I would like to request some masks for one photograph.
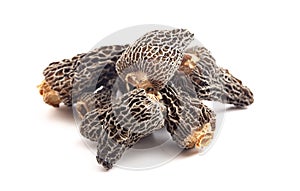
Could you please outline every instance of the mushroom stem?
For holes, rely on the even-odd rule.
[[[192,56],[188,54],[185,54],[183,57],[181,64],[179,68],[179,71],[183,71],[184,73],[188,75],[189,74],[195,69],[196,65],[195,61],[194,61]]]
[[[44,80],[43,80],[41,84],[36,87],[39,89],[40,96],[41,94],[43,97],[44,102],[54,107],[59,107],[60,102],[61,102],[58,92],[57,92],[50,87],[48,83]]]
[[[195,147],[198,148],[202,149],[210,144],[212,139],[213,139],[214,132],[212,130],[211,124],[209,123],[205,123],[207,124],[204,124],[202,129],[198,132],[196,133],[196,137],[197,141],[196,142]]]
[[[189,148],[193,148],[194,147],[199,149],[202,150],[210,144],[213,138],[214,132],[212,129],[211,124],[212,123],[205,123],[200,129],[196,129],[190,136],[185,139],[189,146]]]

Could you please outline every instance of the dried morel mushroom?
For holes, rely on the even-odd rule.
[[[243,107],[252,104],[254,100],[253,95],[250,89],[242,84],[242,81],[230,74],[228,70],[217,66],[214,59],[210,53],[205,47],[200,47],[196,46],[186,50],[185,59],[181,66],[179,70],[183,71],[186,75],[191,80],[198,95],[199,99],[213,101],[217,101],[223,103],[232,104],[236,106]]]
[[[61,61],[50,63],[48,67],[44,70],[43,74],[45,79],[40,86],[39,84],[40,94],[44,96],[44,100],[47,104],[58,107],[61,102],[68,106],[72,106],[72,102],[76,103],[82,93],[92,92],[96,89],[102,86],[110,90],[115,82],[115,81],[118,76],[114,65],[128,45],[120,46],[122,45],[115,45],[113,46],[104,46],[93,50],[87,53],[79,54],[70,59],[65,59]]]
[[[206,106],[198,99],[192,98],[188,94],[184,92],[179,89],[176,89],[174,85],[169,84],[161,91],[163,103],[167,106],[166,114],[166,125],[167,129],[171,134],[173,140],[177,142],[179,146],[183,148],[188,149],[196,147],[201,148],[208,146],[213,137],[215,128],[215,115],[213,111]]]
[[[142,138],[161,128],[166,127],[175,142],[181,147],[187,149],[197,147],[201,149],[207,147],[213,138],[216,124],[216,117],[214,112],[201,102],[203,100],[216,101],[242,107],[253,104],[253,94],[240,80],[230,74],[228,70],[218,67],[209,51],[203,47],[197,46],[186,49],[193,39],[193,34],[183,29],[175,29],[173,30],[157,30],[147,33],[130,45],[123,45],[106,46],[95,49],[85,54],[80,54],[69,60],[65,59],[60,62],[51,63],[44,71],[45,79],[39,87],[40,93],[44,98],[45,102],[56,107],[62,102],[68,106],[74,104],[76,113],[81,120],[80,127],[80,132],[85,138],[98,143],[97,150],[97,160],[104,168],[109,169],[118,161],[124,152]]]
[[[126,49],[117,62],[116,69],[121,78],[126,80],[128,82],[137,87],[153,91],[157,91],[163,88],[165,85],[177,70],[182,60],[184,50],[190,43],[193,39],[194,35],[187,30],[181,29],[176,29],[172,30],[156,30],[146,34],[137,40],[130,46]]]

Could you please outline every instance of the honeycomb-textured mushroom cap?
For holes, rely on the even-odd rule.
[[[237,78],[231,74],[228,70],[217,66],[215,60],[207,49],[204,47],[195,46],[186,50],[186,60],[181,65],[179,70],[185,73],[187,77],[193,82],[194,88],[198,95],[198,98],[202,100],[216,101],[228,104],[232,104],[238,107],[244,107],[249,105],[254,102],[253,94],[248,87],[243,85],[242,81]]]
[[[80,65],[80,59],[86,55],[86,54],[82,53],[84,54],[79,54],[75,56],[71,59],[63,59],[62,61],[50,63],[48,67],[43,71],[43,74],[45,78],[46,83],[48,84],[51,89],[57,92],[60,98],[61,102],[68,106],[72,106],[72,95],[73,81],[76,68]]]
[[[93,50],[88,53],[80,60],[81,64],[76,68],[74,76],[73,91],[73,102],[76,103],[78,98],[84,93],[94,92],[96,90],[101,87],[105,87],[109,91],[111,90],[115,83],[118,76],[115,66],[116,66],[116,62],[124,51],[129,45],[113,45],[111,46],[103,46],[99,48]]]
[[[135,89],[117,99],[115,103],[112,103],[111,107],[106,110],[99,108],[97,108],[86,114],[80,126],[80,131],[83,136],[93,141],[98,141],[97,159],[99,163],[108,169],[122,156],[123,152],[142,138],[150,134],[155,130],[162,128],[164,123],[163,120],[163,115],[161,111],[161,104],[152,99],[143,89]]]
[[[208,146],[210,142],[213,138],[215,127],[215,113],[200,101],[199,99],[190,97],[190,95],[186,93],[180,88],[176,88],[172,83],[168,83],[165,88],[161,90],[162,99],[166,107],[166,116],[165,120],[167,129],[170,132],[173,139],[179,146],[183,148],[188,149],[196,147],[203,149]]]
[[[116,69],[121,78],[139,88],[147,89],[157,91],[161,89],[169,80],[177,70],[181,62],[184,50],[194,38],[192,33],[184,29],[174,29],[172,30],[157,30],[149,32],[137,40],[127,48],[117,62]]]
[[[39,86],[40,92],[49,92],[51,89],[51,98],[49,94],[42,94],[45,102],[58,108],[59,104],[55,99],[55,103],[49,103],[49,99],[53,100],[53,95],[58,94],[58,99],[66,105],[71,107],[72,102],[76,103],[78,98],[85,93],[92,92],[102,86],[106,87],[110,90],[118,76],[115,69],[115,64],[125,49],[129,45],[113,45],[111,46],[103,46],[95,49],[87,53],[79,54],[75,56],[71,59],[63,59],[62,61],[50,63],[48,67],[44,70],[43,74],[45,78],[45,82],[44,82]],[[48,88],[45,88],[47,84]]]

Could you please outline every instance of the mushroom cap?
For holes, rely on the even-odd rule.
[[[114,45],[110,46],[104,46],[95,49],[87,53],[85,56],[80,59],[80,64],[74,72],[73,90],[72,94],[73,102],[76,103],[81,95],[85,93],[91,93],[98,89],[98,88],[103,87],[109,91],[111,90],[115,83],[118,76],[115,68],[116,62],[124,51],[128,45]]]
[[[228,104],[232,104],[238,107],[244,107],[249,105],[254,102],[253,94],[247,86],[243,85],[242,81],[237,78],[229,72],[229,70],[220,67],[216,65],[216,61],[208,50],[204,47],[195,46],[186,50],[186,54],[191,55],[190,60],[185,63],[189,63],[189,64],[182,64],[179,69],[184,72],[187,78],[191,80],[198,95],[198,98],[202,100],[216,101]],[[193,69],[189,70],[189,69],[190,63],[192,63]]]
[[[110,89],[114,85],[115,80],[118,76],[115,69],[115,64],[125,49],[129,45],[114,45],[110,46],[104,46],[94,49],[87,53],[79,54],[75,56],[71,59],[63,59],[62,61],[50,63],[48,67],[42,72],[45,78],[45,81],[51,90],[55,91],[58,95],[60,101],[64,103],[65,105],[70,106],[78,101],[77,99],[84,93],[94,92],[98,87],[104,86]],[[55,106],[58,106],[58,104],[56,102]]]
[[[172,30],[155,30],[147,33],[136,41],[125,50],[116,64],[116,70],[120,77],[130,83],[139,88],[152,88],[158,91],[166,84],[173,75],[175,71],[177,71],[182,59],[184,50],[194,38],[192,33],[185,29],[174,29]]]
[[[165,124],[173,139],[180,147],[187,149],[197,147],[203,148],[207,146],[213,137],[215,128],[215,113],[205,105],[197,98],[192,97],[187,93],[180,89],[182,88],[176,88],[170,81],[161,92],[163,102],[166,107],[166,113]]]
[[[97,160],[104,168],[109,169],[122,155],[125,151],[142,138],[150,134],[154,131],[163,127],[164,123],[163,115],[161,111],[161,104],[152,99],[145,91],[144,89],[136,89],[127,93],[116,99],[114,103],[111,104],[111,107],[105,108],[98,107],[87,113],[85,115],[80,125],[80,133],[86,138],[92,141],[98,141],[97,152]]]
[[[51,89],[58,93],[60,99],[65,105],[70,106],[72,105],[72,92],[74,75],[76,68],[80,65],[80,61],[79,60],[86,55],[84,52],[83,54],[79,54],[75,56],[71,59],[63,59],[62,61],[50,63],[47,68],[43,71],[43,74],[45,78],[46,83],[50,86]]]

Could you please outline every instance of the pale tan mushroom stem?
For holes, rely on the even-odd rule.
[[[36,87],[39,89],[40,96],[41,94],[43,97],[44,102],[54,107],[59,107],[59,105],[61,102],[58,92],[57,92],[50,87],[48,83],[44,80],[43,80],[41,84]]]
[[[189,74],[195,69],[196,65],[196,64],[192,55],[188,54],[185,54],[183,57],[181,64],[179,68],[179,71],[181,71],[185,73],[185,74]]]
[[[201,128],[196,130],[188,137],[187,137],[185,141],[190,144],[190,148],[195,147],[201,150],[208,146],[211,142],[214,136],[214,131],[213,131],[210,123],[205,123]]]

